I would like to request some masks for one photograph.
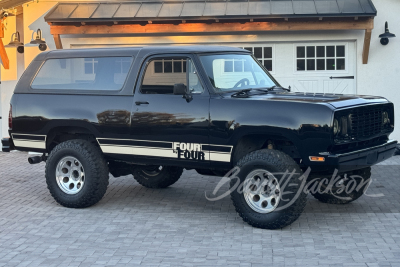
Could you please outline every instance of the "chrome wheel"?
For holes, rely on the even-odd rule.
[[[57,183],[60,189],[67,194],[72,194],[70,195],[77,194],[83,188],[85,180],[85,174],[84,169],[80,161],[73,157],[69,156],[61,159],[57,165],[56,172],[56,177]]]
[[[248,174],[245,180],[244,185],[244,197],[246,201],[250,208],[259,213],[269,213],[276,209],[279,203],[281,196],[281,192],[278,180],[274,175],[267,171],[262,169],[257,169]]]

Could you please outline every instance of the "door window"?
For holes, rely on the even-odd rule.
[[[191,59],[187,58],[157,58],[149,61],[143,79],[140,89],[143,94],[173,94],[173,89],[175,84],[183,84],[189,87],[189,91],[195,94],[202,93],[204,89],[201,83],[196,69]]]

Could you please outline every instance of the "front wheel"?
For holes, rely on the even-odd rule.
[[[70,140],[57,145],[51,152],[46,162],[46,180],[48,188],[51,194],[56,201],[63,206],[71,208],[85,208],[93,205],[100,201],[106,192],[109,180],[109,175],[108,166],[99,148],[87,141],[81,140]]]
[[[292,158],[282,152],[273,150],[260,150],[248,154],[239,161],[237,165],[237,174],[231,178],[231,198],[236,210],[243,220],[255,227],[265,229],[279,229],[289,225],[299,218],[305,207],[307,195],[303,189],[305,182],[300,168]]]

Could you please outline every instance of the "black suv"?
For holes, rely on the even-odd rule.
[[[195,46],[62,50],[42,53],[30,64],[16,86],[11,102],[9,121],[9,138],[2,139],[3,151],[17,150],[38,152],[44,155],[29,158],[30,164],[46,161],[46,179],[50,192],[57,202],[66,207],[77,208],[89,207],[101,200],[108,186],[109,173],[116,177],[132,174],[141,185],[151,188],[165,188],[177,182],[184,169],[195,169],[199,174],[222,176],[222,185],[228,178],[231,188],[229,192],[238,213],[247,222],[256,227],[271,229],[281,228],[294,222],[304,209],[308,191],[321,201],[328,203],[345,204],[359,198],[369,185],[370,166],[391,157],[398,142],[388,138],[394,127],[394,108],[392,103],[381,97],[325,94],[295,93],[281,86],[248,51],[229,47]],[[316,190],[311,190],[310,181],[320,181]]]

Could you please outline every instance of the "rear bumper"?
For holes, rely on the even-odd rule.
[[[2,147],[2,152],[10,152],[10,151],[15,149],[15,147],[14,146],[11,138],[8,137],[6,138],[1,139]]]
[[[393,156],[395,152],[397,143],[399,143],[395,140],[388,140],[387,142],[381,145],[376,146],[347,153],[339,154],[321,153],[321,156],[325,156],[326,160],[326,164],[331,168],[328,169],[332,170],[337,169],[342,172],[360,169],[374,165],[387,159]]]

